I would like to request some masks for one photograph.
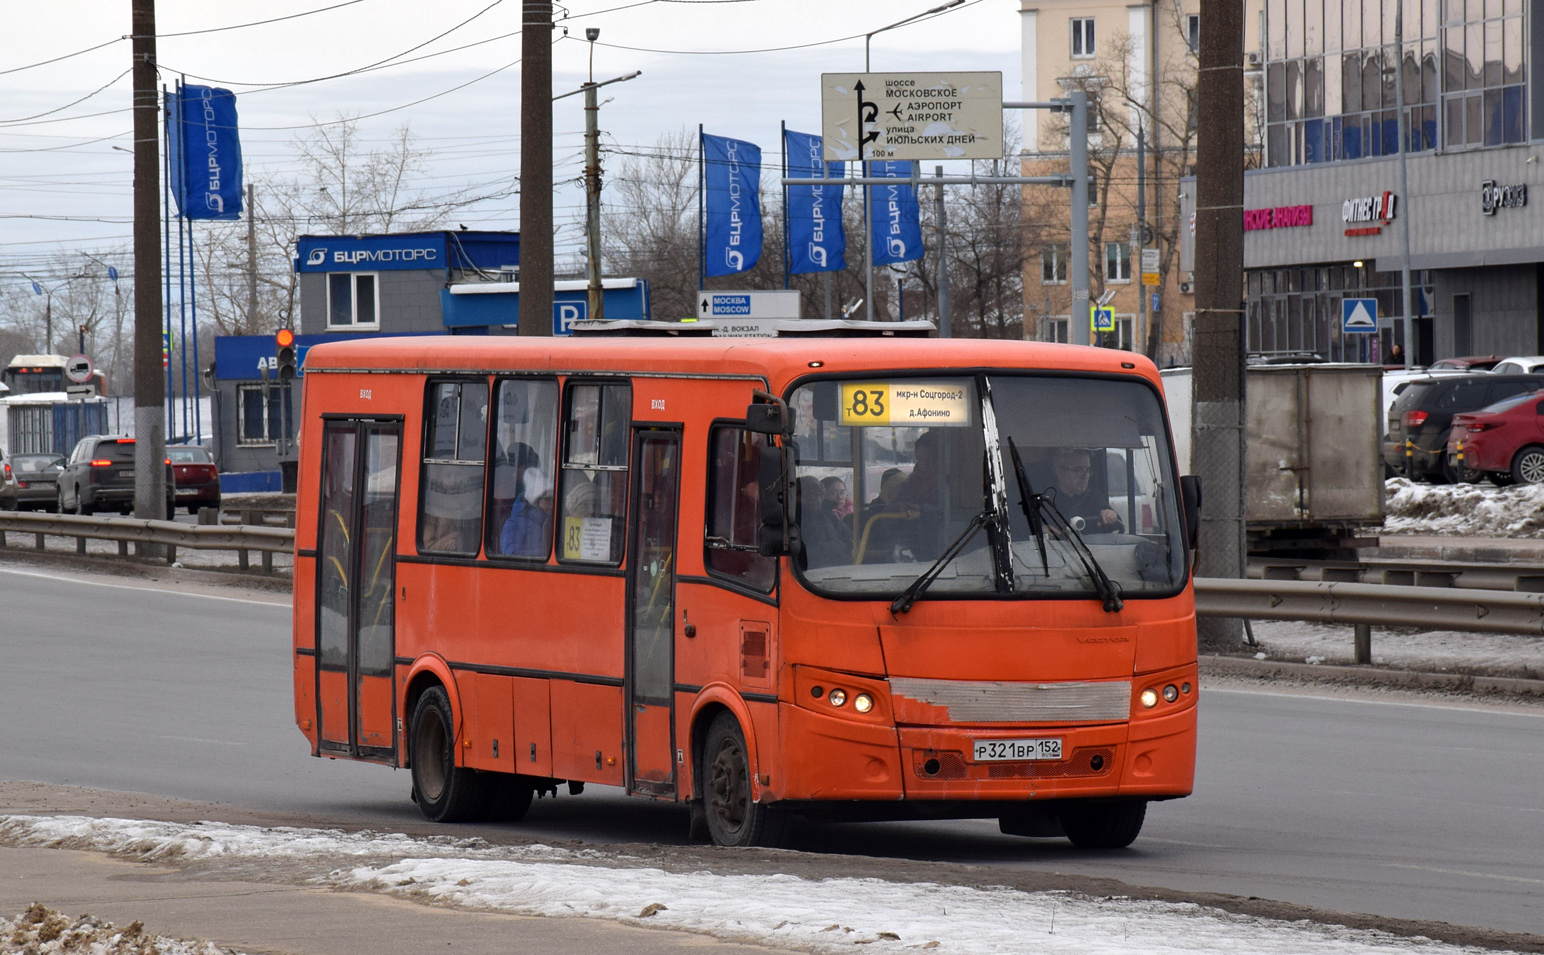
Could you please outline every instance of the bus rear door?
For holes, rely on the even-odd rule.
[[[633,444],[633,473],[636,477],[633,507],[633,551],[628,562],[628,589],[626,706],[628,726],[627,785],[630,792],[673,799],[676,795],[675,750],[673,737],[674,619],[681,439],[680,432],[656,429],[636,429]]]
[[[394,670],[395,648],[394,563],[402,422],[360,419],[329,419],[324,422],[317,595],[318,668],[316,694],[320,752],[396,763]]]

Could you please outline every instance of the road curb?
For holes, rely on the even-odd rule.
[[[1201,673],[1260,678],[1281,678],[1347,684],[1391,686],[1470,693],[1544,698],[1544,680],[1454,673],[1393,670],[1367,666],[1298,663],[1248,657],[1203,654],[1200,658]]]

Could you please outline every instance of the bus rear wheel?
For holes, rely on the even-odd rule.
[[[1060,809],[1058,815],[1064,833],[1073,844],[1081,848],[1102,849],[1126,848],[1138,837],[1145,819],[1146,800],[1123,800],[1075,801]]]
[[[434,822],[456,822],[480,819],[486,814],[493,792],[489,779],[476,771],[455,766],[455,738],[453,715],[448,696],[442,687],[436,686],[423,692],[413,712],[410,753],[415,798],[425,817]]]
[[[704,746],[705,768],[703,783],[704,806],[708,831],[714,843],[721,846],[736,847],[756,846],[775,847],[781,844],[786,814],[781,807],[755,801],[752,796],[751,773],[744,736],[737,720],[732,713],[722,712],[715,718],[708,731]]]

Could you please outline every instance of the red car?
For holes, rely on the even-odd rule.
[[[190,514],[196,514],[200,508],[205,506],[219,508],[221,501],[220,481],[217,469],[208,450],[198,445],[167,446],[167,456],[175,477],[175,506],[186,507]]]
[[[1498,486],[1520,483],[1535,484],[1544,483],[1544,389],[1502,400],[1479,411],[1454,415],[1448,439],[1447,456],[1452,472],[1467,480],[1476,480],[1482,475]]]

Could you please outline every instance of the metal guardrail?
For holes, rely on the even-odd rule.
[[[1544,637],[1544,593],[1526,593],[1434,587],[1334,582],[1197,578],[1195,584],[1198,615],[1251,619],[1284,620],[1357,625],[1407,626],[1435,629]]]
[[[85,555],[87,539],[118,541],[119,556],[128,556],[130,543],[164,546],[167,563],[175,563],[178,548],[198,550],[233,550],[237,552],[240,569],[247,570],[250,552],[259,552],[264,573],[272,573],[274,553],[291,553],[294,546],[294,531],[290,528],[184,524],[168,521],[130,518],[0,512],[0,548],[8,546],[7,535],[13,533],[33,534],[36,549],[45,550],[45,539],[50,536],[75,538],[77,554]]]
[[[1544,565],[1533,563],[1497,563],[1459,562],[1397,558],[1374,558],[1357,561],[1324,561],[1251,558],[1247,574],[1252,578],[1274,581],[1283,580],[1315,581],[1492,590],[1519,592],[1544,592]]]

